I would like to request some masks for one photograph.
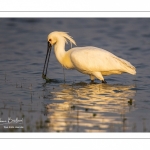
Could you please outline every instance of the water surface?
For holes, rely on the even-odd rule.
[[[4,128],[1,122],[0,129],[1,132],[150,132],[150,91],[150,76],[149,72],[150,68],[150,19],[138,18],[85,18],[56,18],[21,18],[1,18],[0,21],[0,115],[1,121],[6,120],[10,117],[13,119],[23,119],[23,124],[21,124],[22,128]],[[101,84],[100,80],[95,80],[96,84],[90,84],[89,76],[84,75],[74,70],[63,70],[62,66],[57,61],[52,51],[48,72],[48,77],[54,80],[47,84],[41,77],[46,52],[47,40],[47,35],[54,30],[68,32],[75,40],[78,46],[95,46],[108,50],[116,55],[129,61],[137,68],[137,75],[133,76],[128,74],[118,75],[113,75],[105,77],[108,84]],[[66,45],[66,49],[70,49],[70,45]],[[16,124],[9,124],[12,126],[16,126]]]

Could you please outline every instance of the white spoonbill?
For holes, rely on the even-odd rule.
[[[46,79],[46,77],[48,65],[51,49],[52,46],[54,46],[54,52],[57,59],[62,66],[68,69],[75,69],[80,72],[84,74],[86,74],[90,76],[91,82],[93,82],[95,78],[97,78],[103,82],[101,83],[107,83],[103,76],[114,74],[118,74],[127,73],[134,75],[136,74],[136,68],[129,62],[123,59],[116,56],[108,51],[107,51],[103,49],[91,46],[81,47],[74,47],[67,51],[65,51],[65,43],[67,43],[67,39],[72,44],[76,45],[76,43],[71,36],[70,36],[65,32],[53,31],[55,32],[51,32],[48,36],[48,47],[46,56],[42,75],[43,79]]]

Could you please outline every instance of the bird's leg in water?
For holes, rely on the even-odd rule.
[[[91,73],[90,76],[91,81],[93,81],[94,83],[95,75],[94,77]]]
[[[91,80],[90,84],[94,84],[94,80]]]
[[[102,80],[102,83],[107,83],[106,80]]]
[[[103,77],[101,73],[102,72],[93,72],[92,74],[100,80],[103,82],[101,83],[107,83],[105,79]]]
[[[91,75],[90,76],[91,82],[89,83],[94,84],[94,82],[95,76]]]

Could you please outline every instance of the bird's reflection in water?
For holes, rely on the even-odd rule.
[[[47,124],[49,131],[60,132],[90,132],[121,131],[128,131],[127,119],[128,119],[126,115],[130,112],[134,111],[134,98],[136,91],[131,89],[135,87],[134,85],[120,85],[98,84],[86,84],[80,83],[78,84],[68,85],[64,84],[60,85],[59,89],[54,89],[50,91],[50,95],[49,99],[50,103],[46,106],[47,108],[48,123]]]

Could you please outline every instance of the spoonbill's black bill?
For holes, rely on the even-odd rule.
[[[42,77],[43,79],[47,79],[46,74],[47,76],[47,72],[49,60],[51,51],[51,47],[52,48],[50,43],[48,41],[47,43],[47,51],[45,60],[43,70]]]

